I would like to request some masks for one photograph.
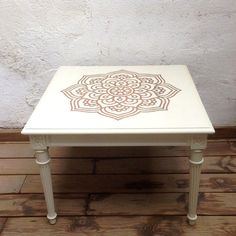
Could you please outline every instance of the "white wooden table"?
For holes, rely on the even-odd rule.
[[[187,67],[183,65],[174,65],[172,66],[140,66],[74,67],[60,67],[56,73],[23,130],[22,134],[29,135],[32,147],[35,151],[36,162],[40,167],[40,173],[48,212],[47,217],[51,224],[55,224],[57,215],[55,210],[50,169],[49,164],[50,159],[47,149],[51,146],[189,146],[191,150],[190,159],[190,180],[189,205],[187,217],[190,224],[194,224],[197,218],[197,204],[201,164],[203,163],[202,151],[206,148],[207,134],[215,132],[204,108]]]

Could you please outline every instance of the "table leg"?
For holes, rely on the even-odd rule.
[[[41,180],[43,188],[48,213],[47,216],[48,219],[50,224],[55,224],[57,215],[55,211],[53,193],[52,184],[50,166],[49,167],[50,158],[47,150],[36,150],[35,152],[36,162],[40,167],[40,172]]]
[[[201,168],[201,164],[202,164],[204,160],[202,156],[202,150],[200,149],[193,149],[195,150],[191,150],[191,155],[189,160],[190,164],[190,184],[189,199],[188,216],[187,214],[188,221],[190,225],[194,225],[196,223],[197,217],[197,207],[198,197],[200,178]]]

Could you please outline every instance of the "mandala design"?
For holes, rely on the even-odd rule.
[[[180,90],[172,85],[165,82],[161,75],[157,74],[148,74],[138,73],[124,70],[120,70],[104,74],[85,75],[75,84],[61,91],[70,99],[71,111],[91,112],[95,112],[107,117],[113,118],[118,120],[135,115],[141,112],[150,112],[167,110],[171,97],[175,96]]]

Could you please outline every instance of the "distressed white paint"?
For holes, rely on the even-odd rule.
[[[235,29],[236,21],[236,0],[189,1],[183,0],[130,0],[126,1],[114,0],[110,1],[94,0],[45,0],[41,1],[31,0],[1,0],[0,5],[0,99],[0,127],[22,127],[28,118],[54,72],[60,65],[123,65],[146,64],[188,64],[205,106],[214,125],[236,125],[236,33]]]

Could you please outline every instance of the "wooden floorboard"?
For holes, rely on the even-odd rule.
[[[96,161],[96,174],[140,174],[140,173],[144,174],[165,173],[189,173],[189,162],[187,156],[183,157],[170,157],[148,158],[120,158],[100,159]],[[236,172],[236,156],[228,155],[222,156],[204,156],[204,162],[202,166],[202,173],[231,173]]]
[[[188,193],[153,193],[145,194],[137,193],[135,194],[93,194],[90,196],[89,207],[87,213],[89,215],[185,215],[187,210]],[[201,193],[199,199],[198,213],[202,215],[236,215],[236,205],[235,203],[236,193]]]
[[[53,175],[52,180],[55,193],[102,193],[106,192],[110,193],[143,192],[188,192],[189,180],[189,174],[154,174],[152,175]],[[236,174],[202,174],[201,178],[200,187],[200,192],[236,192]],[[41,193],[43,192],[39,175],[28,175],[21,189],[21,193]]]
[[[59,215],[113,215],[111,216],[120,215],[182,215],[186,215],[188,194],[186,193],[145,193],[113,194],[106,193],[102,194],[91,194],[89,197],[85,194],[55,194],[55,204]],[[46,208],[43,194],[5,194],[0,196],[0,217],[13,216],[46,216]],[[236,206],[235,201],[236,197],[236,193],[201,193],[198,210],[199,214],[204,215],[236,215]]]
[[[58,220],[57,225],[51,225],[47,224],[46,219],[41,217],[27,217],[9,218],[2,233],[2,236],[13,236],[17,235],[24,236],[69,236],[113,236],[191,236],[236,236],[236,216],[199,216],[198,220],[198,224],[192,227],[187,224],[185,216],[135,216],[123,217],[119,216],[111,217],[92,217],[76,216],[74,217],[60,217]]]
[[[0,235],[2,235],[2,232],[5,226],[7,219],[6,217],[0,217]]]
[[[11,193],[19,193],[21,188],[23,185],[24,181],[26,177],[26,175],[0,175],[0,194]]]
[[[0,215],[1,217],[10,216],[46,216],[46,206],[43,194],[5,194],[0,196],[0,210],[1,208]],[[55,194],[55,205],[57,206],[57,210],[58,214],[65,215],[85,215],[87,204],[88,195],[84,194],[60,194],[62,195]]]
[[[189,165],[188,156],[183,157],[155,157],[123,158],[95,159],[97,160],[86,158],[87,159],[76,158],[60,158],[58,159],[52,158],[50,165],[53,174],[89,174],[93,173],[100,174],[146,174],[169,173],[189,173]],[[35,162],[35,158],[25,158],[21,159],[17,158],[0,159],[0,172],[2,175],[15,174],[39,174],[39,169]],[[205,156],[203,165],[202,166],[202,173],[236,173],[236,156],[228,155],[222,156]]]
[[[209,140],[207,149],[204,153],[205,162],[202,167],[198,212],[199,218],[196,226],[190,227],[186,222],[186,216],[188,201],[188,181],[189,164],[188,160],[189,150],[184,147],[119,147],[97,148],[82,148],[64,147],[50,148],[51,164],[56,208],[59,215],[57,225],[53,226],[48,224],[45,217],[46,213],[46,206],[41,185],[38,167],[35,163],[34,154],[28,142],[23,139],[19,142],[15,139],[12,141],[0,143],[0,235],[15,235],[83,235],[90,236],[97,235],[106,236],[110,235],[125,236],[133,235],[138,236],[154,236],[158,235],[169,236],[182,235],[219,236],[236,236],[236,139]],[[222,132],[219,137],[224,137]],[[6,138],[12,137],[5,135]]]
[[[94,169],[95,162],[91,159],[78,159],[63,158],[59,159],[52,159],[50,163],[51,169],[53,174],[92,174]],[[35,158],[27,158],[21,159],[15,158],[13,159],[0,159],[0,172],[2,175],[5,174],[39,174],[39,169],[35,161]]]

